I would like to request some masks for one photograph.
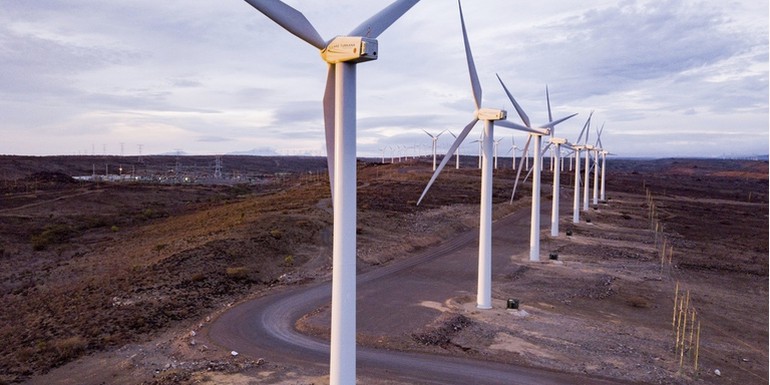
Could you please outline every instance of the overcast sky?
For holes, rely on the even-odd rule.
[[[236,152],[325,155],[321,105],[327,69],[317,49],[290,34],[242,0],[193,1],[3,0],[0,6],[0,154],[139,154],[155,154],[182,151],[189,154],[220,154]],[[707,156],[768,154],[768,2],[755,0],[715,1],[548,1],[476,0],[464,2],[466,24],[484,93],[484,106],[507,109],[511,120],[520,122],[494,75],[499,74],[535,124],[546,122],[545,85],[550,87],[554,118],[577,112],[578,116],[557,127],[557,135],[574,141],[590,112],[595,110],[590,141],[604,123],[603,147],[621,156]],[[448,0],[422,0],[379,37],[379,60],[358,65],[358,155],[378,156],[387,145],[422,146],[429,153],[430,139],[421,129],[436,133],[449,128],[456,134],[471,120],[474,108],[464,55],[457,2]],[[346,34],[391,1],[324,1],[294,0],[285,1],[305,14],[324,39]],[[519,147],[526,141],[525,134],[498,127],[495,133],[508,151],[513,134]],[[439,139],[439,149],[448,150],[452,137],[446,134]],[[476,153],[475,143],[462,146],[463,153]],[[468,138],[479,137],[481,123]]]

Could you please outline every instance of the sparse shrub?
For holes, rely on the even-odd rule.
[[[245,267],[228,267],[226,270],[226,274],[228,278],[239,280],[248,278],[248,269]]]
[[[107,220],[107,218],[102,216],[91,216],[84,218],[83,222],[85,224],[81,225],[87,229],[95,228],[104,227],[108,225]]]
[[[205,280],[206,276],[204,273],[200,273],[200,272],[192,275],[191,280],[193,282],[200,282],[204,280]]]
[[[629,306],[636,308],[648,308],[650,307],[650,303],[646,298],[639,296],[632,296],[626,299],[626,301]]]
[[[155,252],[159,255],[167,246],[167,244],[158,244],[154,246],[154,248]]]
[[[152,208],[147,208],[142,211],[141,216],[142,219],[147,220],[165,217],[166,216],[168,216],[168,214],[163,212],[161,212]]]
[[[154,210],[151,208],[146,208],[142,213],[142,217],[143,215],[144,219],[149,219],[153,218],[156,214],[155,210]]]
[[[277,240],[281,239],[282,235],[283,235],[281,230],[278,229],[274,229],[270,231],[270,234],[273,238]]]
[[[119,227],[115,225],[111,226],[111,231],[114,232],[115,232],[119,231]]]
[[[288,267],[290,267],[294,265],[294,259],[293,255],[288,255],[284,257],[284,265]]]
[[[74,230],[69,226],[61,224],[49,226],[39,234],[32,235],[31,242],[34,250],[39,251],[44,250],[51,245],[64,242],[72,236]]]
[[[80,336],[74,336],[68,338],[56,340],[51,343],[50,346],[57,358],[59,362],[67,362],[79,356],[83,352],[84,352],[87,346],[87,340]]]

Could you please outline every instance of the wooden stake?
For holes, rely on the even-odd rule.
[[[694,364],[694,368],[697,373],[698,367],[699,351],[700,331],[700,321],[698,321],[697,331],[696,344],[695,353]]]
[[[682,319],[682,311],[684,303],[684,296],[680,298],[679,307],[677,317],[676,337],[675,342],[675,351],[678,351],[678,349],[680,334]]]
[[[672,329],[673,331],[676,327],[676,320],[677,310],[678,300],[679,286],[679,282],[677,281],[676,283],[675,294],[673,310],[672,325]]]
[[[678,347],[679,351],[680,358],[679,365],[680,369],[681,369],[683,365],[684,351],[684,344],[686,331],[687,317],[687,313],[685,310],[683,313],[683,317],[684,317],[682,325],[683,325],[682,336],[680,344],[680,347]]]
[[[693,337],[695,324],[696,312],[695,308],[692,308],[691,325],[688,346],[688,350],[692,349],[693,343]]]

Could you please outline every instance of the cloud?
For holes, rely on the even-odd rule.
[[[10,0],[0,15],[0,106],[4,132],[17,139],[6,145],[21,153],[61,153],[63,148],[82,148],[84,143],[144,142],[148,153],[183,148],[188,152],[222,153],[241,148],[271,148],[281,152],[295,148],[317,152],[324,148],[322,105],[327,66],[320,58],[318,50],[285,31],[245,2],[204,2],[135,0],[127,3],[86,0],[25,2]],[[722,3],[696,1],[644,0],[530,3],[490,0],[463,3],[468,32],[484,92],[484,106],[509,110],[510,120],[518,120],[495,78],[499,72],[535,124],[545,122],[544,86],[549,84],[555,117],[577,112],[581,115],[558,128],[566,136],[576,136],[589,112],[595,110],[595,122],[607,121],[606,144],[619,153],[645,148],[652,155],[669,151],[644,142],[657,143],[658,127],[697,128],[705,134],[688,139],[697,142],[711,135],[721,138],[724,127],[734,128],[745,139],[731,138],[733,146],[749,149],[767,139],[768,111],[768,3],[745,0]],[[381,54],[377,61],[358,66],[357,103],[359,154],[373,153],[386,144],[428,142],[422,130],[461,129],[472,118],[473,108],[456,3],[421,1],[378,39]],[[342,1],[324,2],[286,1],[306,15],[325,39],[348,32],[391,1]],[[619,131],[647,133],[630,139],[628,135],[612,135]],[[33,137],[57,135],[50,145]],[[498,135],[511,135],[510,131],[497,129]]]

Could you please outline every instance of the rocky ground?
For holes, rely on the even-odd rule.
[[[276,285],[296,285],[330,277],[331,218],[327,182],[295,164],[277,179],[267,175],[260,184],[190,185],[76,183],[58,172],[67,171],[59,159],[56,170],[40,157],[42,175],[30,165],[28,175],[2,180],[4,198],[0,204],[0,302],[5,310],[0,317],[0,382],[147,384],[236,383],[306,384],[327,382],[322,376],[264,358],[237,356],[204,340],[206,325],[235,301],[267,293]],[[566,371],[597,373],[645,383],[768,383],[768,162],[687,160],[610,162],[607,201],[596,206],[579,226],[564,216],[562,225],[572,236],[543,239],[543,250],[558,254],[558,261],[531,265],[524,254],[503,273],[506,284],[496,286],[495,299],[515,297],[522,302],[519,311],[509,311],[499,302],[491,312],[475,311],[471,295],[449,299],[440,305],[442,316],[407,336],[380,341],[360,337],[363,343],[402,349],[464,355]],[[452,183],[437,184],[430,194],[438,198],[413,206],[431,172],[427,162],[386,165],[364,164],[359,168],[359,256],[362,269],[370,269],[409,255],[477,225],[478,173],[475,168],[445,173]],[[684,355],[676,355],[674,321],[674,295],[681,299],[689,291],[688,313],[702,324],[698,371],[694,367],[693,321],[685,328]],[[513,173],[500,170],[495,181],[496,216],[503,216],[527,202],[508,206]],[[446,210],[447,205],[460,205],[462,215]],[[521,285],[534,289],[522,294]]]

